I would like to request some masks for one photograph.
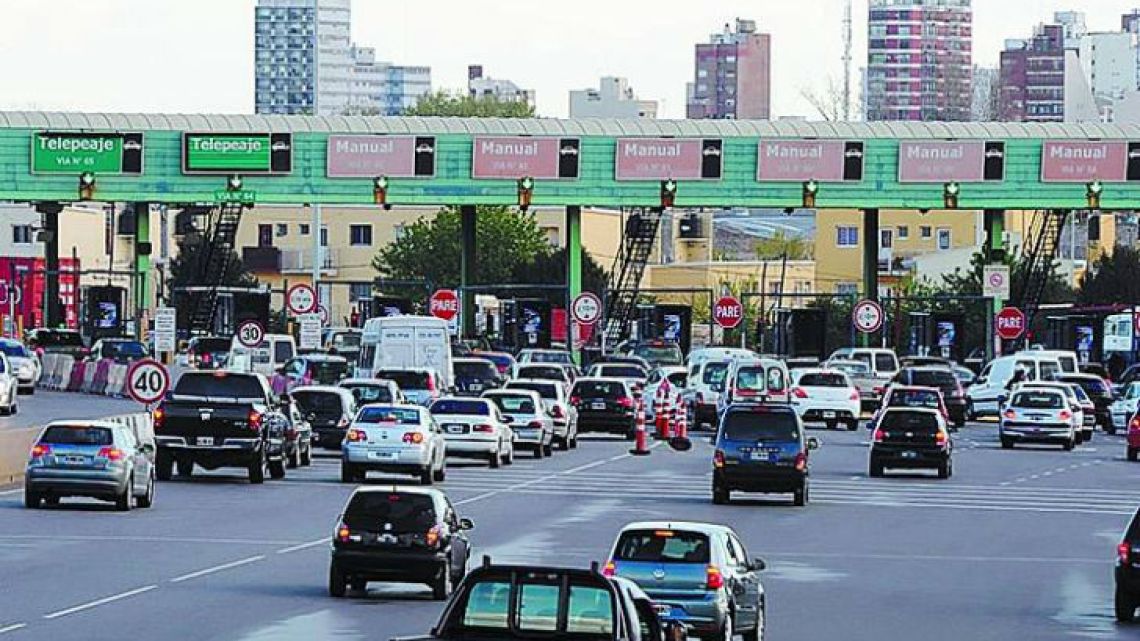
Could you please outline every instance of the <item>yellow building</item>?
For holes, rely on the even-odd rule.
[[[712,290],[714,296],[719,296],[723,284],[731,284],[737,294],[765,294],[766,305],[771,307],[776,300],[769,295],[785,294],[782,298],[784,306],[795,307],[806,305],[808,298],[795,295],[813,293],[816,266],[814,261],[759,260],[755,261],[706,261],[648,265],[642,285],[643,291],[671,289],[689,289]],[[700,294],[662,293],[657,297],[664,301],[693,301],[695,305],[707,304],[707,296]]]

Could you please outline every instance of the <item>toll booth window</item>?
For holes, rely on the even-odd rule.
[[[613,621],[611,595],[605,590],[598,588],[578,586],[571,586],[569,596],[567,623],[566,631],[570,633],[613,634]]]
[[[510,584],[505,582],[485,582],[474,585],[469,594],[463,618],[463,626],[467,628],[474,628],[507,629],[510,597]]]
[[[556,585],[530,584],[522,584],[520,592],[520,599],[518,615],[518,627],[520,631],[557,631],[560,588]]]

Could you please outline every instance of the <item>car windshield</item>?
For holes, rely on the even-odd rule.
[[[104,427],[84,426],[80,425],[74,426],[56,425],[48,428],[40,439],[41,443],[57,445],[87,445],[106,446],[113,444],[113,435],[111,429]]]
[[[709,537],[704,533],[665,529],[659,530],[633,530],[624,532],[620,535],[614,556],[617,561],[626,561],[660,563],[680,563],[707,564],[710,560],[710,546]]]
[[[390,423],[404,425],[417,425],[421,422],[419,410],[412,408],[376,406],[366,406],[360,410],[354,420],[358,423],[377,424]]]
[[[661,346],[651,345],[640,345],[633,349],[633,354],[645,359],[649,362],[664,365],[671,365],[680,364],[683,359],[679,347],[672,345],[665,345]]]
[[[1058,393],[1053,393],[1042,391],[1025,391],[1014,394],[1011,405],[1015,407],[1029,409],[1061,409],[1065,407],[1065,402],[1063,397]]]
[[[24,345],[19,343],[4,341],[6,342],[0,342],[0,349],[6,356],[11,357],[29,358],[30,354]]]
[[[109,342],[104,344],[102,348],[102,355],[106,357],[117,357],[140,358],[148,356],[148,352],[146,348],[141,342],[129,341],[127,342]]]
[[[806,373],[801,376],[799,380],[798,385],[806,387],[827,387],[838,388],[849,387],[844,375],[836,373],[822,373]]]
[[[618,378],[645,379],[646,373],[639,367],[631,365],[601,365],[598,370],[598,376]]]
[[[512,381],[506,386],[510,389],[514,389],[529,390],[537,392],[544,399],[556,400],[558,397],[556,384],[530,382],[528,381]]]
[[[897,369],[896,358],[890,354],[877,353],[874,357],[875,367],[876,370],[882,373],[894,372]]]
[[[1063,381],[1076,384],[1089,396],[1111,396],[1111,391],[1106,383],[1100,379],[1080,377],[1082,378],[1062,378]]]
[[[502,412],[510,414],[536,414],[536,408],[532,398],[527,396],[519,395],[496,394],[487,396]]]
[[[381,370],[376,373],[376,378],[381,378],[394,381],[401,390],[420,390],[427,389],[430,377],[429,373],[403,370]]]
[[[893,390],[889,396],[888,407],[918,407],[939,408],[941,400],[939,391],[933,390]]]
[[[626,395],[626,391],[625,387],[621,382],[613,381],[580,381],[575,384],[571,395],[583,398],[618,398]]]
[[[526,362],[531,363],[544,363],[567,364],[572,364],[573,362],[568,352],[559,352],[553,351],[551,352],[530,352],[527,357]]]
[[[711,386],[718,386],[723,384],[727,375],[729,363],[725,362],[719,362],[717,363],[708,363],[705,367],[701,379],[704,384]]]
[[[436,524],[436,513],[433,499],[427,495],[397,492],[357,492],[350,501],[343,518],[345,525],[352,529],[361,529],[367,531],[377,531],[381,530],[395,534],[412,532],[417,533],[425,532]]]
[[[833,368],[844,372],[850,375],[867,375],[870,371],[870,367],[865,363],[850,361],[851,362],[838,363],[834,363],[830,365]]]
[[[359,405],[370,403],[390,403],[395,400],[388,385],[379,385],[364,383],[357,384],[347,384],[341,386],[350,391]]]
[[[431,413],[435,415],[464,415],[487,416],[491,414],[490,410],[486,402],[478,400],[442,399],[432,404],[430,408]]]
[[[212,373],[186,373],[181,376],[175,386],[172,394],[177,396],[240,398],[262,398],[265,394],[265,390],[261,383],[254,375],[242,374],[236,374],[221,371]]]
[[[303,411],[312,412],[328,413],[332,412],[339,413],[343,412],[342,398],[339,394],[332,392],[308,390],[300,390],[292,392],[292,397]]]
[[[879,424],[879,428],[885,430],[901,430],[919,433],[932,433],[938,431],[939,423],[936,415],[932,412],[912,411],[901,411],[895,410],[885,413]]]
[[[83,347],[83,342],[81,336],[76,332],[47,331],[36,334],[36,342],[41,345],[46,347],[50,346],[55,347]]]
[[[730,440],[747,441],[767,440],[788,441],[798,440],[800,436],[799,425],[793,413],[785,411],[763,411],[768,408],[759,408],[755,410],[734,411],[727,413],[722,423],[725,438]]]

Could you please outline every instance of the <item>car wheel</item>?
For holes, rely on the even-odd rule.
[[[553,446],[552,442],[547,444],[541,447],[544,456],[549,457],[553,455]]]
[[[488,458],[489,462],[489,467],[493,469],[495,468],[499,468],[501,464],[501,459],[500,452],[497,450],[491,453],[490,453]]]
[[[1140,448],[1132,447],[1127,447],[1127,461],[1137,461],[1138,457],[1140,454]]]
[[[26,393],[29,395],[34,395],[36,391],[36,389],[33,385],[33,387],[29,388]]]
[[[833,430],[837,428],[837,423],[834,421],[827,421],[829,422],[825,422],[825,428],[828,430]]]
[[[1076,438],[1074,437],[1062,445],[1064,451],[1071,451],[1075,448],[1076,444]]]
[[[1105,425],[1104,428],[1105,433],[1109,435],[1115,435],[1116,431],[1115,424],[1111,421]]]
[[[794,491],[793,496],[793,502],[796,507],[801,507],[806,506],[809,501],[809,486],[805,481],[799,488]]]
[[[442,465],[434,472],[433,477],[434,481],[439,482],[444,482],[446,479],[446,467]]]
[[[300,463],[303,466],[311,466],[312,462],[312,447],[311,443],[308,443],[301,454]]]
[[[153,506],[155,491],[155,480],[152,474],[148,481],[147,488],[145,494],[137,499],[137,506],[141,508],[149,508]]]
[[[973,404],[972,400],[967,402],[966,413],[966,419],[969,421],[973,421],[977,420],[977,414]]]
[[[42,498],[40,494],[29,489],[25,488],[24,495],[24,504],[26,509],[37,509],[41,507]]]
[[[882,463],[872,458],[869,463],[869,476],[873,478],[878,478],[883,476],[884,472],[884,467]]]
[[[275,480],[279,480],[285,478],[286,472],[285,461],[281,459],[282,460],[270,461],[268,465],[270,477]]]
[[[714,638],[718,641],[734,641],[734,630],[731,612],[725,618],[725,620],[721,630]]]
[[[287,467],[291,469],[297,468],[300,466],[301,448],[300,442],[295,447],[292,453],[287,460]]]
[[[337,598],[343,598],[347,591],[347,583],[345,575],[337,568],[335,564],[330,564],[329,577],[329,582],[328,587],[330,596]]]
[[[742,634],[744,641],[763,641],[765,635],[766,619],[765,605],[762,599],[757,608],[757,620],[754,628]]]
[[[514,446],[512,441],[507,452],[503,458],[503,465],[512,465],[514,461]]]
[[[134,482],[133,477],[129,477],[125,489],[116,497],[115,508],[116,510],[122,512],[127,512],[131,510],[133,503],[133,488]]]
[[[712,489],[713,498],[712,499],[714,505],[725,505],[730,503],[731,499],[731,491],[714,482]]]
[[[1001,445],[1002,449],[1011,449],[1015,446],[1013,440],[1002,436],[1001,441]]]
[[[419,474],[420,484],[425,486],[429,486],[433,484],[434,480],[434,475],[432,470],[430,466],[423,469]]]
[[[943,479],[948,479],[951,473],[950,470],[950,464],[948,460],[939,464],[938,471],[938,478]]]
[[[959,417],[954,420],[954,426],[959,429],[960,429],[966,425],[966,421],[965,417]]]
[[[569,445],[569,449],[576,449],[578,446],[578,437],[576,431],[574,435],[570,440]]]
[[[559,450],[566,451],[570,449],[569,438],[568,437],[564,438],[559,438],[558,442]]]
[[[536,459],[542,459],[544,456],[544,449],[541,445],[534,447],[533,456]]]
[[[173,475],[173,459],[168,453],[158,452],[155,465],[157,478],[162,481],[170,481]]]
[[[352,579],[351,584],[351,588],[354,592],[365,593],[367,592],[367,587],[368,581],[364,579]]]
[[[1115,592],[1114,605],[1116,621],[1123,623],[1130,623],[1134,621],[1137,604],[1135,599],[1127,592],[1117,585]]]
[[[445,563],[440,568],[438,577],[431,584],[434,600],[441,601],[446,600],[450,595],[452,591],[452,579],[449,564]]]
[[[847,427],[848,431],[854,431],[858,429],[858,419],[852,420],[847,423]]]
[[[249,480],[251,484],[260,484],[264,483],[265,477],[265,456],[262,450],[254,460],[249,463],[248,470]]]
[[[190,478],[193,474],[194,463],[191,459],[181,458],[177,460],[177,471],[179,476],[185,478]]]
[[[352,483],[356,481],[357,474],[354,468],[351,464],[342,461],[341,468],[341,483]]]

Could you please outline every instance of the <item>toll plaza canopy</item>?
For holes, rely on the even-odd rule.
[[[1035,208],[1084,209],[1099,204],[1104,210],[1140,207],[1140,126],[1103,124],[836,122],[699,120],[599,120],[105,114],[0,112],[0,201],[73,201],[83,199],[177,204],[206,202],[368,204],[383,200],[392,204],[516,204],[525,181],[534,205],[660,206],[665,182],[675,184],[675,206],[801,207],[812,203],[819,208],[1008,209]]]

